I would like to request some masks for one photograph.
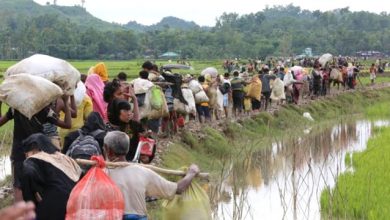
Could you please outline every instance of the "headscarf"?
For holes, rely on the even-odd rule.
[[[101,130],[105,130],[105,125],[102,118],[99,113],[95,112],[92,112],[87,118],[85,123],[81,130],[87,133],[90,133],[94,131],[99,129]]]
[[[54,146],[49,138],[45,135],[41,133],[36,133],[31,135],[22,142],[22,146],[24,153],[26,153],[30,151],[35,149],[41,151],[43,151],[49,154],[53,154],[59,150]]]
[[[24,152],[28,152],[34,149],[41,151],[31,156],[27,160],[33,158],[41,160],[51,164],[55,167],[60,170],[72,180],[77,183],[81,174],[81,170],[77,163],[69,157],[65,155],[60,153],[57,149],[51,142],[49,138],[41,133],[37,133],[30,136],[24,140],[22,144]]]
[[[96,74],[92,74],[87,77],[85,85],[87,89],[87,95],[92,98],[93,105],[93,109],[94,111],[99,113],[102,117],[105,122],[107,121],[107,115],[106,111],[107,107],[107,103],[103,100],[103,94],[104,86],[105,86],[100,77]]]
[[[98,75],[104,83],[105,82],[109,80],[108,76],[108,72],[106,66],[103,62],[99,62],[101,63],[96,64],[94,68],[94,73]]]
[[[108,114],[108,118],[110,123],[116,126],[122,126],[126,124],[127,123],[122,122],[119,117],[120,115],[121,110],[131,110],[131,107],[128,101],[119,99],[114,99],[109,105],[107,110]]]

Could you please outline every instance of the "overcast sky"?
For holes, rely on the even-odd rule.
[[[260,11],[266,7],[266,5],[270,6],[277,5],[287,5],[291,3],[296,6],[300,6],[303,9],[316,10],[318,9],[322,11],[331,10],[337,8],[349,7],[351,11],[360,11],[362,10],[379,13],[383,11],[390,12],[390,1],[386,0],[326,0],[322,1],[314,0],[225,0],[85,0],[85,6],[88,11],[95,16],[105,21],[121,23],[126,23],[133,20],[139,23],[149,25],[159,22],[163,17],[170,16],[178,17],[189,21],[193,21],[200,25],[214,26],[216,18],[220,16],[223,12],[235,12],[239,14],[245,14]],[[57,5],[70,5],[81,4],[81,0],[57,0]],[[54,0],[33,0],[43,5],[48,1],[52,3]]]

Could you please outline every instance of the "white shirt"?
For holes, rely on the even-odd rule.
[[[123,195],[125,203],[125,209],[124,214],[128,214],[147,215],[147,211],[145,199],[146,196],[149,196],[166,199],[171,199],[175,196],[177,189],[177,183],[171,182],[165,179],[153,171],[138,165],[134,164],[129,166],[112,169],[107,169],[107,173],[120,189]]]

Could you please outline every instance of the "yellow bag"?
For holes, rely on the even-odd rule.
[[[163,220],[211,220],[211,209],[208,196],[206,192],[202,189],[200,185],[193,181],[188,189],[180,195],[176,195],[173,200],[163,202]]]

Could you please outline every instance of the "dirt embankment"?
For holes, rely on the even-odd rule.
[[[163,165],[162,156],[163,155],[169,152],[169,145],[176,141],[181,139],[183,132],[189,132],[196,135],[200,141],[203,137],[207,135],[202,131],[206,124],[201,124],[197,121],[191,121],[186,124],[184,129],[179,130],[177,134],[174,135],[170,138],[160,138],[158,141],[158,147],[156,156],[152,164],[159,165]],[[341,94],[348,93],[352,93],[358,91],[363,91],[378,90],[390,87],[390,83],[381,83],[370,86],[366,86],[358,85],[355,90],[342,89],[344,88],[337,89],[336,87],[330,89],[330,93],[325,96],[320,96],[315,98],[311,97],[304,97],[299,101],[298,106],[305,106],[317,101],[327,99],[331,99]],[[246,119],[256,116],[259,113],[253,113],[249,115],[243,115],[237,118],[231,117],[227,118],[223,118],[219,120],[213,120],[212,122],[206,123],[207,126],[221,132],[223,131],[226,121],[237,122],[241,122]],[[279,111],[285,104],[277,105],[276,103],[272,103],[272,104],[267,110],[268,113],[273,114]],[[264,110],[261,111],[264,112]]]

